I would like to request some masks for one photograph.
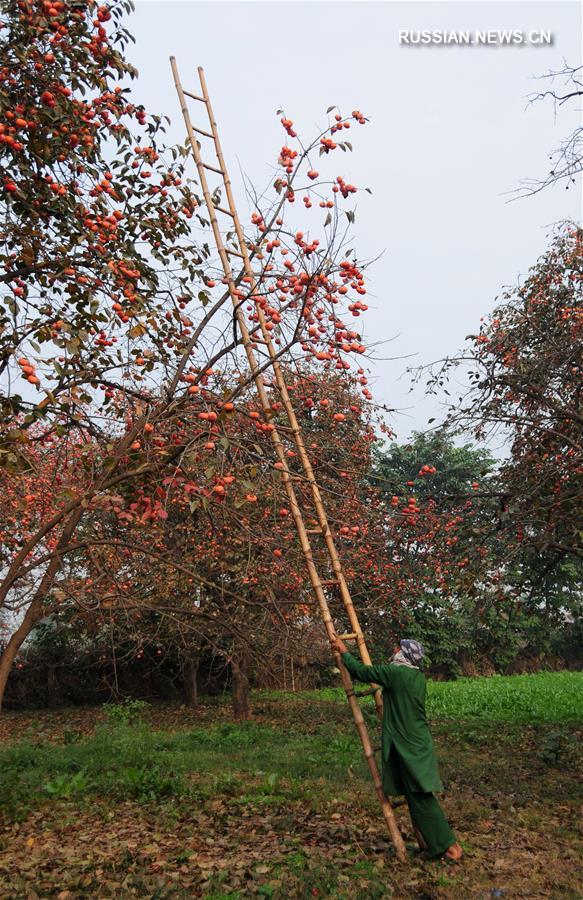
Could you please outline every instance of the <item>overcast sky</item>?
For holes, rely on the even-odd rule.
[[[337,103],[345,113],[359,107],[372,121],[354,134],[354,155],[338,159],[339,169],[351,182],[374,191],[357,195],[356,248],[360,258],[383,254],[369,275],[370,310],[362,320],[368,340],[386,340],[372,369],[375,398],[401,411],[394,421],[400,438],[425,427],[429,417],[440,414],[436,402],[410,391],[405,367],[434,360],[463,346],[465,336],[478,329],[480,316],[490,311],[503,286],[514,283],[544,251],[553,222],[566,218],[581,219],[581,196],[562,187],[508,204],[508,195],[523,179],[546,174],[549,154],[581,119],[580,111],[563,109],[556,118],[551,104],[528,105],[528,97],[541,86],[533,79],[553,69],[581,63],[581,4],[577,2],[432,2],[174,2],[170,0],[139,0],[129,26],[138,41],[129,52],[141,75],[134,94],[151,113],[162,112],[172,117],[171,139],[182,141],[185,135],[167,57],[176,55],[185,87],[196,87],[196,65],[204,67],[228,165],[239,190],[241,216],[248,221],[248,208],[240,187],[239,166],[257,185],[264,186],[272,176],[274,157],[284,138],[275,110],[282,105],[304,135],[311,136],[326,121],[325,108]],[[551,29],[553,46],[399,46],[399,29]]]

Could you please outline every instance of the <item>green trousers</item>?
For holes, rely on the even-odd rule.
[[[404,787],[404,791],[412,822],[417,828],[425,840],[429,855],[433,857],[440,857],[456,840],[455,835],[448,823],[443,811],[433,793],[424,793],[412,790],[409,784],[407,773],[402,766],[397,752],[392,747],[391,752],[391,761],[395,769],[399,765]]]

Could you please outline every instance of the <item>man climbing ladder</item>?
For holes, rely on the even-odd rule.
[[[443,791],[425,711],[426,681],[420,669],[424,654],[423,646],[415,640],[402,640],[396,649],[390,664],[365,665],[349,653],[343,641],[336,637],[331,643],[332,649],[341,654],[342,662],[352,677],[360,681],[379,684],[383,689],[383,716],[381,745],[383,791],[388,796],[405,794],[414,830],[421,848],[433,858],[442,856],[454,862],[462,858],[462,850],[433,792]]]

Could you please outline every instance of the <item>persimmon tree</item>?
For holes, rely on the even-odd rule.
[[[578,600],[569,589],[577,583],[583,557],[581,502],[583,470],[583,448],[581,444],[582,354],[583,321],[582,316],[583,234],[579,228],[568,226],[560,229],[548,250],[517,288],[506,293],[491,315],[483,321],[478,334],[470,336],[469,351],[438,366],[429,380],[430,390],[445,388],[453,373],[464,372],[471,386],[466,396],[461,396],[447,418],[449,427],[473,434],[480,441],[497,439],[508,447],[488,488],[475,497],[490,510],[490,534],[494,536],[492,555],[498,566],[498,592],[512,594],[514,604],[539,617],[543,609],[549,631],[553,615],[559,617]]]
[[[52,507],[30,513],[31,527],[9,536],[0,594],[0,606],[16,601],[22,618],[0,661],[0,695],[18,647],[46,612],[45,604],[79,527],[87,528],[96,509],[122,486],[172,467],[192,441],[161,425],[178,419],[200,393],[208,423],[215,423],[226,401],[213,381],[228,369],[238,377],[229,387],[231,403],[251,380],[240,352],[240,334],[226,310],[231,294],[205,238],[206,220],[199,210],[195,186],[185,176],[186,149],[164,147],[162,119],[149,116],[118,81],[135,74],[122,55],[128,36],[121,19],[130,5],[20,1],[6,4],[2,33],[5,64],[0,71],[0,177],[3,209],[1,241],[4,285],[0,361],[4,382],[0,458],[3,482],[23,478],[16,490],[25,503],[35,503],[34,470],[55,463],[48,444],[57,438],[80,457],[66,488],[54,494]],[[271,194],[255,198],[248,246],[259,277],[252,292],[242,272],[234,274],[235,289],[254,332],[261,305],[282,357],[306,356],[325,367],[345,371],[365,349],[360,331],[345,322],[366,310],[363,267],[344,246],[355,213],[347,205],[357,189],[341,175],[319,176],[314,159],[352,148],[342,137],[352,125],[366,123],[358,109],[346,118],[334,109],[326,128],[313,141],[301,143],[290,119],[280,118],[287,140],[277,155],[278,171]],[[293,210],[301,196],[303,217],[313,207],[315,238],[298,229]],[[35,586],[25,602],[21,590],[25,580]],[[40,463],[33,458],[44,445],[48,455]],[[266,434],[272,425],[257,412]],[[60,473],[45,476],[47,485]]]
[[[407,630],[425,643],[432,666],[450,671],[473,655],[483,628],[490,630],[493,616],[503,619],[507,612],[507,603],[500,575],[505,549],[499,536],[497,514],[499,503],[495,459],[483,448],[466,444],[458,446],[446,431],[439,429],[426,433],[416,433],[408,443],[382,447],[376,450],[372,478],[391,514],[387,535],[387,552],[400,560],[400,585],[407,584],[402,601]],[[417,511],[411,516],[407,513],[410,507]]]
[[[532,546],[536,552],[581,558],[583,522],[580,501],[583,470],[583,449],[581,445],[583,326],[582,286],[583,268],[583,231],[570,226],[560,231],[550,248],[518,288],[507,293],[492,314],[483,322],[478,334],[470,337],[470,352],[459,360],[448,361],[436,377],[442,381],[448,370],[462,363],[470,368],[471,389],[463,405],[450,413],[449,423],[472,430],[480,441],[498,433],[508,441],[510,455],[501,462],[500,473],[506,495],[502,499],[502,512],[515,543]]]
[[[175,440],[191,439],[171,474],[141,480],[133,491],[122,490],[101,507],[78,549],[77,574],[68,586],[68,596],[78,609],[82,597],[86,621],[99,630],[114,617],[118,634],[133,634],[137,654],[152,643],[194,665],[203,647],[232,668],[236,713],[247,714],[246,686],[250,667],[268,670],[280,665],[283,654],[307,655],[319,617],[304,573],[305,568],[278,469],[270,451],[269,432],[259,417],[253,394],[234,402],[226,401],[217,419],[209,418],[199,394],[186,414],[172,424]],[[356,604],[365,616],[387,606],[387,579],[392,567],[383,554],[382,504],[363,494],[375,437],[370,420],[370,408],[362,402],[360,377],[324,376],[313,366],[289,374],[289,386],[316,464],[332,527],[342,550],[344,564]],[[329,560],[313,546],[324,577],[328,576]],[[343,613],[339,599],[331,593],[330,601],[340,623]],[[274,419],[282,413],[276,394],[270,386]],[[287,451],[292,469],[296,467],[294,446],[290,439]]]
[[[174,343],[184,341],[180,306],[192,297],[192,286],[204,277],[189,221],[198,202],[184,179],[184,161],[160,146],[165,124],[128,98],[129,89],[118,82],[137,74],[122,56],[129,36],[122,25],[122,13],[130,4],[118,2],[103,7],[92,2],[50,3],[22,1],[5,3],[0,74],[0,181],[2,211],[0,236],[3,294],[0,367],[8,382],[2,409],[6,418],[21,412],[60,411],[65,422],[78,418],[76,407],[96,398],[94,394],[122,384],[128,366],[145,352],[138,338],[147,337],[147,353],[141,365],[148,371],[155,363],[166,364],[174,357]]]
[[[147,120],[144,110],[128,100],[127,91],[115,81],[133,73],[122,54],[128,35],[119,23],[125,4],[11,2],[5,5],[1,32],[3,65],[0,70],[0,173],[2,213],[0,240],[4,290],[0,323],[0,370],[3,376],[1,458],[7,483],[25,469],[35,477],[34,447],[26,445],[74,432],[83,444],[96,427],[97,390],[107,405],[112,385],[122,385],[138,352],[132,345],[147,328],[155,334],[149,352],[164,362],[162,338],[179,335],[184,325],[179,316],[159,335],[161,304],[167,302],[168,285],[162,285],[155,269],[185,263],[184,279],[197,277],[201,258],[192,254],[193,241],[187,222],[195,203],[189,188],[181,186],[181,165],[165,166],[156,149],[162,120]],[[91,480],[86,474],[64,497],[58,489],[52,509],[32,510],[7,539],[15,553],[6,562],[1,597],[5,602],[18,576],[30,578],[32,553],[41,547],[40,559],[66,544],[82,516],[81,499]],[[42,613],[41,604],[59,566],[59,556],[54,554],[43,574],[37,572],[38,590],[1,660],[1,688],[15,647]],[[31,489],[20,495],[31,505],[37,494]],[[22,527],[27,520],[38,524],[37,532]],[[135,137],[130,128],[132,121],[143,132]],[[41,421],[44,425],[31,436],[30,428]],[[124,354],[116,349],[125,340]]]
[[[491,580],[493,573],[487,574],[490,557],[480,506],[472,499],[460,500],[446,507],[435,497],[422,498],[417,492],[415,483],[404,483],[398,493],[391,495],[386,516],[386,552],[391,558],[395,574],[393,590],[410,622],[413,617],[412,613],[425,603],[435,615],[451,614],[461,596],[471,597],[475,603],[483,585]]]

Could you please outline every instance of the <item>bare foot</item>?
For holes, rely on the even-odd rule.
[[[456,842],[447,849],[443,855],[443,858],[451,861],[458,862],[462,859],[463,855],[463,851],[461,846]]]

